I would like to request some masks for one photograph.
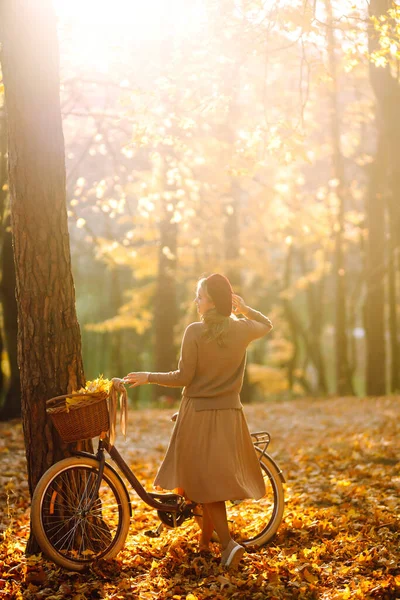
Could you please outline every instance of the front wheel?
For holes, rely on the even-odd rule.
[[[112,558],[123,548],[129,529],[130,521],[129,497],[124,484],[106,464],[97,495],[96,486],[98,479],[99,462],[93,458],[77,456],[63,459],[48,469],[37,484],[32,500],[31,517],[33,532],[43,552],[55,563],[65,568],[81,572],[92,562],[100,558]]]
[[[261,546],[271,540],[277,531],[282,519],[284,508],[284,492],[282,480],[276,465],[268,455],[263,455],[256,449],[261,457],[260,464],[265,484],[265,494],[261,499],[257,500],[252,499],[228,502],[226,502],[227,514],[232,536],[237,541],[245,546]]]

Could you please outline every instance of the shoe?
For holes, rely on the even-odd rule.
[[[245,551],[245,548],[237,543],[232,539],[231,539],[228,545],[222,553],[221,558],[221,566],[236,568],[239,563]]]

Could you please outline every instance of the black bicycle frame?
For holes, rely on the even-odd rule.
[[[107,437],[99,441],[99,443],[96,455],[87,452],[79,451],[74,452],[75,455],[93,458],[99,461],[99,470],[98,479],[93,497],[96,498],[99,488],[104,469],[105,461],[104,449],[106,450],[140,498],[148,505],[153,508],[160,511],[177,512],[185,502],[184,498],[178,494],[170,493],[159,494],[157,493],[148,493],[136,477],[115,447],[111,445]]]

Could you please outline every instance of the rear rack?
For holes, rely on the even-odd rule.
[[[270,434],[266,431],[257,432],[251,433],[251,437],[254,445],[257,448],[261,451],[261,455],[259,458],[260,461],[266,453],[267,448],[271,440]]]

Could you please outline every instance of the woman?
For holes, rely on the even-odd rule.
[[[225,501],[249,498],[260,499],[265,493],[265,485],[243,412],[239,396],[243,381],[247,347],[250,342],[267,334],[273,328],[270,319],[246,305],[241,297],[233,293],[229,280],[221,274],[213,274],[199,281],[195,300],[201,320],[188,326],[184,334],[178,370],[166,373],[131,372],[123,380],[133,387],[149,383],[172,387],[183,387],[182,400],[179,413],[165,457],[156,477],[155,484],[165,489],[183,488],[187,498],[202,505],[203,514],[200,550],[208,551],[213,530],[217,531],[222,547],[221,564],[230,567],[238,565],[245,549],[231,538],[228,526]],[[241,314],[244,318],[231,318],[232,310],[235,315]]]

